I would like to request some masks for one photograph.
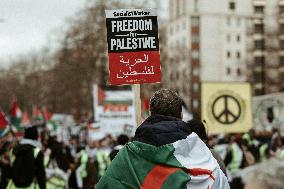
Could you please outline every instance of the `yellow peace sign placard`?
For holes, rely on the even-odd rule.
[[[251,88],[249,83],[202,83],[201,91],[202,117],[206,122],[208,126],[209,133],[213,134],[222,133],[236,133],[245,132],[252,128],[252,122],[251,99]]]

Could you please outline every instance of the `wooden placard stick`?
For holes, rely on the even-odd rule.
[[[140,126],[141,122],[142,124],[141,111],[141,105],[140,90],[141,90],[140,88],[140,84],[134,84],[135,101],[135,107],[136,117],[136,121],[137,127]]]

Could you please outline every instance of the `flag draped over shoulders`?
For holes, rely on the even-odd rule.
[[[225,189],[229,188],[227,180],[223,173],[220,169],[218,164],[207,147],[194,132],[185,138],[172,143],[163,145],[159,147],[137,141],[129,143],[122,149],[120,151],[105,174],[96,186],[97,189],[150,189],[187,189],[191,188],[198,189]]]

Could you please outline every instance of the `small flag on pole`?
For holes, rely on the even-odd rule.
[[[18,131],[22,130],[21,129],[21,122],[22,112],[19,107],[18,102],[16,98],[13,99],[15,100],[13,100],[11,109],[10,113],[11,119],[11,123],[17,130]]]
[[[8,121],[3,111],[1,109],[0,112],[0,130],[1,132],[6,129],[7,124],[8,126]]]

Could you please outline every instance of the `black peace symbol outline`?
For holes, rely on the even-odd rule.
[[[212,105],[212,113],[214,118],[219,122],[226,125],[234,123],[240,118],[241,112],[241,106],[239,101],[234,97],[230,95],[222,95],[215,99]],[[238,108],[238,112],[239,113],[235,114],[229,109],[228,100],[231,99],[237,104]],[[224,100],[224,107],[222,112],[217,115],[215,111],[216,106],[215,108],[217,102],[221,100]],[[222,122],[221,117],[225,116],[225,121],[223,121]],[[229,116],[233,117],[233,120],[230,121],[229,118]]]

